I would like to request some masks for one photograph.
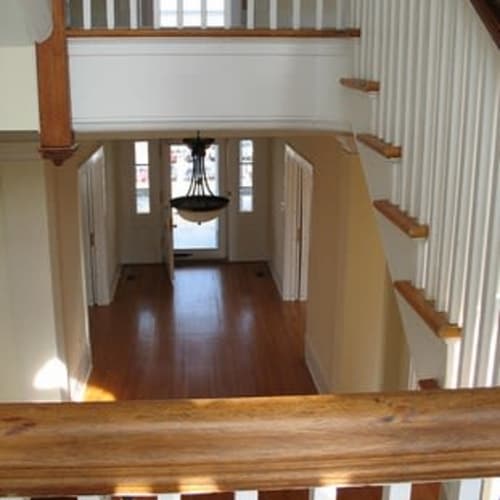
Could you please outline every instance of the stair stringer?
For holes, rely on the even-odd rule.
[[[438,380],[442,387],[455,387],[457,378],[460,340],[444,340],[438,337],[403,297],[395,291],[402,322],[414,370],[418,379],[431,378]],[[392,281],[407,280],[415,283],[417,272],[417,262],[419,251],[427,244],[425,239],[414,239],[407,235],[374,208],[374,213]],[[357,141],[358,151],[371,201],[391,198],[393,179],[401,160],[388,159],[361,143]],[[375,130],[374,125],[378,98],[377,93],[366,93],[349,89],[344,90],[350,106],[352,127],[355,134]]]

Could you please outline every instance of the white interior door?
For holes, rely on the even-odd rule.
[[[311,217],[313,182],[313,166],[289,147],[285,147],[285,180],[284,185],[285,193],[285,216],[284,247],[285,251],[284,260],[283,295],[284,300],[307,300],[307,294],[309,259],[309,252]]]
[[[92,183],[90,167],[88,164],[83,164],[78,173],[80,202],[81,234],[83,247],[87,306],[92,306],[96,304],[95,281],[95,241],[94,218],[92,199]]]
[[[173,246],[175,258],[181,259],[225,259],[227,254],[226,220],[227,216],[225,211],[216,219],[200,224],[187,221],[178,214],[177,209],[172,209],[172,232]],[[171,190],[171,197],[183,196],[187,193],[191,178],[192,164],[190,149],[185,145],[180,143],[170,144]],[[215,195],[225,191],[225,175],[224,150],[221,144],[217,143],[208,148],[205,160],[205,166],[209,185]]]

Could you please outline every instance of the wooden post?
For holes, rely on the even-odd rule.
[[[64,0],[52,0],[53,20],[53,30],[51,36],[45,41],[36,45],[39,107],[40,125],[40,152],[44,158],[52,160],[55,165],[60,165],[74,153],[77,148],[74,141],[74,135],[72,129],[70,89],[67,41],[65,31],[65,15]]]

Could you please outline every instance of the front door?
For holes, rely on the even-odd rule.
[[[187,221],[178,214],[177,210],[173,209],[172,213],[173,231],[173,246],[176,259],[224,259],[226,255],[226,237],[225,233],[226,221],[226,212],[214,220],[200,224]],[[177,197],[185,195],[188,191],[192,170],[191,150],[184,144],[171,144],[170,149],[171,183],[171,197]],[[223,181],[222,148],[221,144],[214,144],[208,148],[205,159],[205,166],[209,185],[214,194],[218,194],[222,191]]]

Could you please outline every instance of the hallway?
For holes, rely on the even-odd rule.
[[[87,401],[107,399],[155,399],[283,395],[288,394],[311,394],[316,392],[304,360],[303,334],[306,308],[301,303],[282,303],[266,265],[262,263],[228,264],[198,264],[188,263],[176,268],[174,288],[170,285],[167,274],[161,265],[125,266],[112,306],[91,308],[90,316],[91,336],[94,366],[86,396]]]

